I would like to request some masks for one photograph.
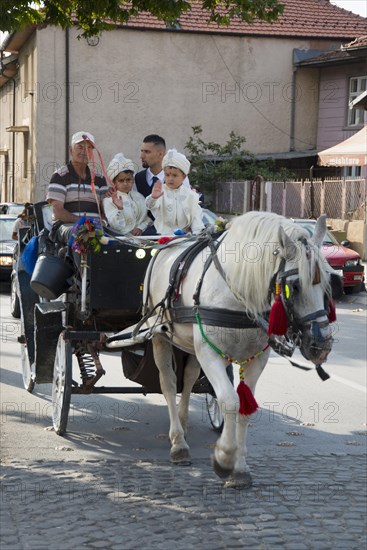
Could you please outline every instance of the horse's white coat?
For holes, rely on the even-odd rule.
[[[269,285],[272,277],[278,270],[282,257],[286,260],[285,270],[298,267],[300,288],[294,302],[294,311],[300,318],[324,308],[324,296],[327,289],[327,275],[324,266],[320,260],[320,284],[312,285],[314,265],[318,258],[318,246],[326,229],[325,219],[318,222],[314,242],[310,239],[305,247],[308,234],[301,227],[278,215],[261,212],[251,212],[237,218],[223,240],[217,255],[226,276],[226,282],[212,263],[205,276],[200,296],[201,306],[224,308],[231,311],[244,311],[254,316],[269,309],[268,298]],[[161,333],[153,335],[153,345],[155,361],[159,369],[161,386],[168,405],[170,421],[171,459],[175,462],[187,461],[189,449],[185,439],[189,395],[197,377],[201,366],[214,389],[225,417],[224,428],[215,448],[214,461],[217,473],[223,477],[232,473],[240,485],[250,482],[246,460],[246,434],[249,418],[238,414],[239,402],[237,392],[228,379],[225,367],[227,363],[204,341],[196,324],[170,324],[169,314],[166,314],[167,328],[174,345],[193,355],[185,376],[185,385],[178,411],[176,405],[176,378],[172,367],[170,338]],[[204,331],[214,345],[235,360],[241,362],[259,352],[266,346],[268,338],[262,329],[237,329],[205,326]],[[149,293],[148,310],[164,298],[167,289],[170,270],[173,262],[187,244],[180,244],[161,251],[152,266]],[[182,305],[193,306],[193,294],[209,253],[207,249],[195,258],[181,287]],[[254,393],[257,381],[267,362],[270,352],[268,351],[246,364],[245,381]],[[328,326],[323,335],[329,339],[330,333]],[[309,341],[313,342],[312,336],[308,334]],[[322,321],[327,321],[326,316],[322,316]]]

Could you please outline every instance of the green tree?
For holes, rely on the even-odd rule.
[[[12,32],[33,24],[46,25],[50,24],[63,27],[77,25],[82,31],[80,36],[86,37],[96,35],[103,31],[115,28],[116,24],[126,23],[131,17],[135,17],[141,12],[147,12],[166,22],[173,22],[184,12],[190,11],[192,2],[181,0],[55,0],[0,0],[0,30]],[[208,22],[214,22],[220,25],[228,25],[235,16],[243,20],[250,23],[257,19],[271,22],[276,20],[283,13],[284,7],[278,0],[201,0],[203,12],[203,19]]]
[[[188,151],[191,164],[190,177],[190,184],[199,186],[203,192],[214,192],[219,184],[228,181],[235,181],[254,180],[259,174],[266,180],[281,181],[295,176],[292,172],[284,168],[278,169],[272,159],[259,161],[254,155],[242,148],[247,139],[231,131],[228,139],[224,145],[213,142],[205,142],[202,138],[202,127],[198,125],[192,127],[192,135],[184,146]]]

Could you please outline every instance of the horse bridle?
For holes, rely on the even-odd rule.
[[[328,325],[328,316],[329,312],[326,308],[330,298],[325,294],[324,301],[324,308],[311,313],[301,318],[297,318],[294,311],[294,297],[296,289],[299,284],[299,270],[296,268],[285,270],[286,260],[282,258],[278,272],[274,276],[269,291],[269,304],[275,291],[275,282],[279,283],[281,292],[281,299],[284,306],[289,324],[289,329],[294,336],[299,335],[306,326],[311,325],[311,331],[316,338],[322,340],[321,329]],[[316,263],[316,270],[312,284],[316,284],[320,282],[319,266]],[[316,321],[321,317],[326,317],[326,321]],[[288,279],[294,276],[298,277],[289,281]]]

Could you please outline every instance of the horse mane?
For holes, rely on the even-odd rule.
[[[253,317],[269,309],[269,288],[274,274],[278,272],[283,254],[272,254],[280,247],[279,236],[279,229],[282,225],[284,230],[296,245],[296,254],[291,267],[298,267],[301,291],[306,293],[311,290],[315,269],[315,264],[318,263],[320,274],[320,281],[325,292],[329,293],[329,282],[325,267],[325,261],[321,255],[319,249],[310,241],[308,232],[299,225],[282,216],[267,212],[248,212],[235,219],[227,233],[220,249],[219,254],[226,276],[227,282],[234,295],[244,306],[247,314]],[[309,246],[304,245],[306,239]]]

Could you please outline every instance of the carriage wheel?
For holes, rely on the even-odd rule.
[[[224,423],[224,418],[221,410],[215,393],[213,387],[211,393],[206,393],[206,404],[210,422],[214,430],[220,433],[222,432]],[[233,385],[234,384],[233,365],[228,365],[226,371],[229,379]]]
[[[222,431],[224,423],[224,419],[217,399],[215,394],[206,393],[206,402],[207,410],[210,422],[214,430],[220,433]]]
[[[25,337],[24,332],[25,332],[24,327],[23,318],[21,321],[21,334],[23,335],[21,338],[21,362],[23,382],[25,388],[28,392],[32,393],[35,386],[35,363],[30,363],[28,351]]]
[[[67,425],[71,398],[72,376],[72,349],[70,341],[64,340],[64,333],[61,333],[59,337],[55,356],[52,391],[52,403],[53,409],[52,413],[53,421],[53,426],[56,433],[61,436],[65,433]]]
[[[13,275],[11,278],[10,302],[10,312],[13,317],[19,319],[21,316],[19,297],[17,291],[16,279],[16,275]]]

